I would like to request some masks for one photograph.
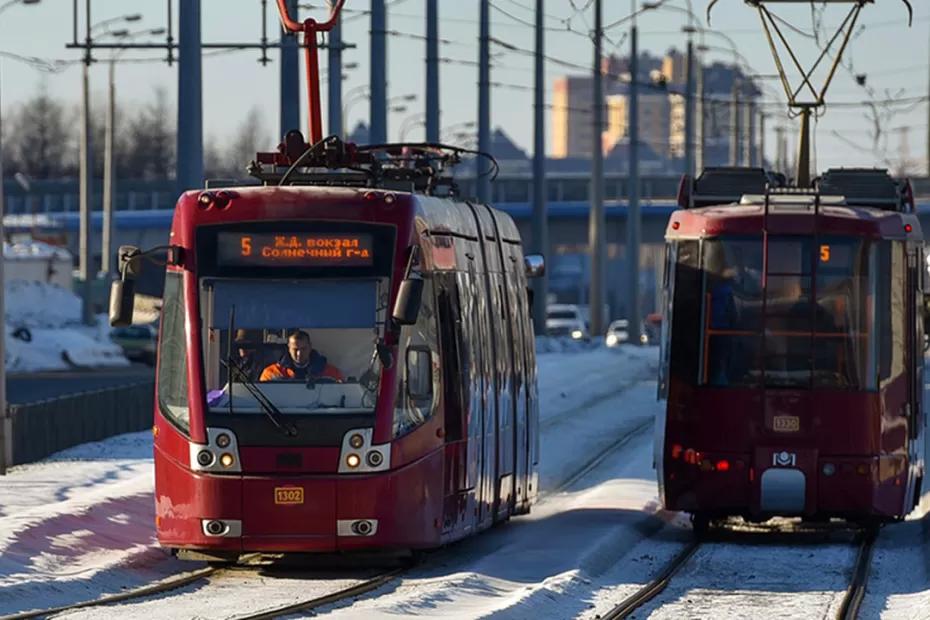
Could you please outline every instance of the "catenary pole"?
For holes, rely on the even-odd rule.
[[[685,163],[684,170],[685,174],[693,176],[695,172],[695,108],[694,85],[694,48],[692,35],[689,31],[688,35],[686,57],[686,83],[685,106]]]
[[[202,77],[201,38],[201,0],[185,0],[179,3],[179,54],[178,87],[177,160],[176,179],[179,193],[186,190],[202,187],[204,178],[203,171]]]
[[[630,72],[631,70],[629,119],[629,160],[627,238],[628,293],[628,320],[633,344],[639,344],[641,328],[639,294],[640,217],[639,190],[639,99],[639,84],[638,31],[634,17],[630,31],[631,43]],[[634,14],[636,9],[634,1],[633,6]]]
[[[91,256],[91,176],[92,172],[89,87],[89,70],[91,61],[90,50],[90,20],[89,16],[90,4],[87,0],[88,20],[86,38],[87,46],[82,65],[82,82],[79,159],[79,207],[80,211],[79,230],[79,278],[81,285],[82,307],[82,320],[85,325],[93,324],[92,290],[93,271],[90,264]]]
[[[328,134],[333,135],[338,135],[342,133],[343,122],[342,115],[343,73],[343,46],[341,26],[342,22],[340,18],[329,33],[327,56],[328,66]]]
[[[113,205],[115,198],[115,182],[114,165],[115,151],[114,147],[116,115],[115,68],[116,62],[115,58],[110,58],[108,65],[108,100],[105,127],[105,143],[103,193],[103,212],[101,262],[101,272],[109,277],[112,273],[112,261]]]
[[[595,0],[593,75],[592,113],[592,161],[591,202],[589,218],[590,276],[590,331],[596,338],[604,332],[605,274],[605,253],[606,240],[604,204],[603,136],[603,118],[604,96],[602,61],[603,29],[603,11],[602,0]]]
[[[544,94],[545,90],[545,47],[544,0],[536,0],[534,76],[534,147],[533,170],[533,251],[549,257],[549,242],[546,195],[545,110]],[[533,314],[535,331],[539,336],[546,333],[546,309],[548,294],[548,275],[533,280],[534,301]]]
[[[297,35],[289,32],[282,28],[279,69],[280,99],[279,124],[279,133],[282,138],[287,132],[301,127],[300,110],[300,90],[299,47]],[[288,0],[288,14],[297,18],[299,9],[297,0]]]
[[[734,73],[734,77],[731,94],[730,123],[730,147],[729,160],[731,166],[739,166],[740,162],[740,112],[739,108],[740,100],[740,92],[739,78]]]
[[[439,63],[438,0],[426,0],[426,137],[426,141],[436,143],[440,141],[440,129],[441,117]]]
[[[490,153],[490,23],[489,0],[480,0],[479,64],[478,123],[478,151]],[[477,159],[477,177],[476,181],[477,197],[480,202],[489,203],[491,199],[491,194],[489,172],[490,164],[482,157]]]
[[[387,20],[385,0],[372,0],[371,7],[370,104],[370,143],[375,144],[381,144],[387,142],[387,46],[386,40]]]

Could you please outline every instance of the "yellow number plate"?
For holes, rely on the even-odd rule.
[[[780,432],[796,432],[800,430],[800,421],[798,417],[794,416],[775,416],[773,419],[773,430]]]
[[[276,487],[274,495],[275,499],[275,504],[282,505],[295,505],[304,503],[304,489],[301,487]]]

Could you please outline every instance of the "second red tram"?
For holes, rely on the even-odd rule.
[[[761,169],[709,169],[693,182],[683,181],[682,209],[673,214],[668,224],[660,393],[668,403],[657,425],[657,467],[661,498],[666,508],[692,513],[699,529],[716,517],[741,516],[754,521],[776,516],[800,516],[812,519],[886,520],[903,518],[917,503],[925,470],[923,388],[925,246],[908,186],[877,170],[831,170],[816,181],[813,189],[780,188],[777,180]]]

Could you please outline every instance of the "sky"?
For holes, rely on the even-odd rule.
[[[828,107],[816,124],[815,161],[819,170],[831,166],[897,166],[905,154],[918,170],[927,170],[928,110],[926,100],[878,108],[882,135],[875,149],[875,121],[868,108],[856,104],[873,98],[903,100],[925,97],[930,89],[930,2],[915,2],[914,26],[907,28],[905,5],[899,0],[879,0],[864,9],[846,57],[852,69],[840,68],[827,95]],[[72,32],[72,3],[65,0],[42,0],[36,5],[15,5],[0,13],[0,93],[5,112],[21,104],[45,84],[52,94],[77,106],[80,90],[80,66],[74,63],[60,73],[46,74],[7,55],[76,60],[80,51],[65,49]],[[234,133],[252,108],[260,110],[270,149],[278,142],[278,70],[275,52],[267,67],[258,62],[259,51],[212,53],[203,60],[204,139],[219,141]],[[477,113],[478,0],[440,0],[441,57],[451,60],[441,65],[442,127],[475,121]],[[388,40],[389,97],[417,94],[417,100],[404,103],[407,109],[390,114],[389,137],[397,139],[403,123],[423,111],[425,4],[423,0],[388,0],[388,29],[398,32]],[[666,6],[683,8],[692,4],[706,33],[706,62],[733,60],[728,36],[751,71],[761,75],[774,75],[775,66],[756,11],[739,0],[719,0],[708,27],[705,15],[707,0],[666,0]],[[492,82],[500,84],[492,92],[492,123],[504,129],[523,149],[531,150],[533,58],[493,45]],[[594,58],[589,32],[594,19],[590,0],[546,0],[547,55],[588,67]],[[202,41],[258,41],[261,36],[261,0],[202,0]],[[165,53],[128,51],[123,59],[151,61],[122,63],[116,71],[120,105],[141,105],[161,87],[173,98],[177,97],[176,68],[157,61]],[[359,92],[369,79],[368,0],[347,0],[343,40],[357,46],[345,52],[344,61],[359,66],[347,72],[344,93]],[[491,0],[492,36],[529,51],[533,48],[533,0]],[[686,42],[680,28],[689,21],[686,13],[662,7],[639,15],[640,49],[659,55]],[[92,0],[93,23],[139,11],[144,21],[127,25],[134,31],[166,26],[167,0]],[[809,65],[818,55],[812,39],[812,7],[805,3],[772,7],[796,29],[785,28],[785,35],[797,48],[802,64]],[[765,99],[770,117],[766,139],[768,158],[775,159],[775,126],[788,124],[793,148],[797,122],[787,120],[784,93],[778,80],[764,79]],[[629,21],[606,30],[605,52],[629,53]],[[106,83],[106,63],[96,63],[91,70],[92,106],[103,106]],[[847,12],[845,5],[829,4],[823,9],[822,32],[833,32]],[[621,0],[604,1],[604,22],[608,25],[629,15],[632,5]],[[567,73],[583,73],[548,62],[546,101],[552,101],[552,81]],[[368,116],[368,101],[356,98],[349,108],[349,127]],[[274,0],[267,7],[269,38],[274,39],[279,29]],[[852,74],[865,74],[871,94],[856,84]],[[405,137],[421,139],[422,128],[414,124]],[[815,74],[815,86],[823,82],[823,72]],[[552,141],[547,118],[547,142]],[[798,73],[789,75],[798,84]]]

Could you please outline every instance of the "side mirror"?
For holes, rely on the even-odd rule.
[[[124,327],[132,324],[134,304],[135,279],[140,275],[142,268],[142,255],[138,248],[131,246],[120,246],[118,253],[118,263],[120,279],[112,282],[111,287],[109,305],[109,322],[112,327]]]
[[[545,259],[543,255],[539,254],[531,254],[524,257],[524,262],[526,277],[529,278],[537,278],[542,277],[546,274],[545,267]]]
[[[134,292],[135,284],[133,280],[114,280],[111,285],[109,309],[109,322],[112,327],[123,327],[132,325],[134,305]]]
[[[402,325],[411,325],[416,324],[421,304],[424,282],[423,278],[415,277],[410,277],[403,280],[400,285],[396,302],[393,310],[392,317],[397,324]]]

